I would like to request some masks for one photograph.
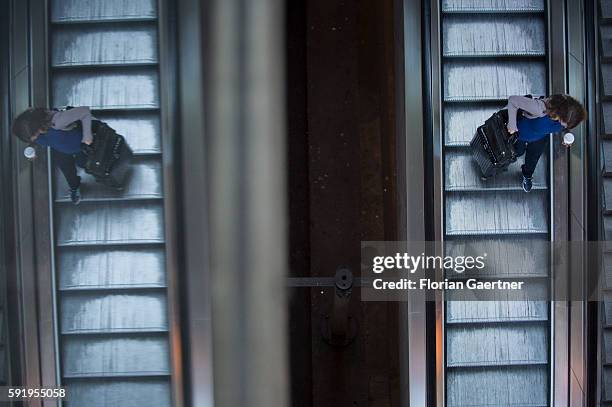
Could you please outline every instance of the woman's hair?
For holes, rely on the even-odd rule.
[[[571,129],[575,127],[587,117],[587,112],[580,102],[570,96],[561,94],[555,94],[545,100],[547,114],[557,116],[559,120],[567,124],[567,128]]]
[[[52,115],[46,108],[30,108],[18,115],[13,122],[12,129],[12,133],[26,143],[31,143],[31,137],[40,129],[46,130],[50,127]]]

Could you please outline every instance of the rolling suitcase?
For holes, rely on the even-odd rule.
[[[131,166],[131,162],[133,154],[132,150],[126,142],[124,137],[116,133],[116,131],[102,121],[94,120],[92,123],[92,130],[94,138],[93,143],[85,148],[85,152],[87,157],[85,168],[86,172],[94,176],[96,181],[111,187],[119,189],[123,187]]]
[[[516,161],[517,157],[514,146],[518,133],[511,135],[507,132],[508,110],[504,109],[495,113],[482,125],[478,127],[474,136],[470,144],[473,158],[479,168],[480,168],[483,179],[489,178],[506,169],[512,162]]]

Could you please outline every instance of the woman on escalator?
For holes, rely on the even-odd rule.
[[[76,166],[84,167],[86,159],[82,144],[90,145],[93,140],[91,123],[93,118],[89,107],[75,107],[64,111],[51,110],[43,108],[31,108],[21,113],[14,121],[12,128],[12,133],[26,143],[35,143],[42,146],[51,147],[52,159],[59,167],[69,185],[71,201],[76,205],[81,201],[80,186],[81,179],[77,174]],[[82,126],[75,125],[80,121]]]
[[[566,131],[575,127],[586,118],[587,113],[585,109],[576,99],[567,95],[558,94],[545,98],[532,98],[525,96],[510,96],[508,100],[508,121],[507,128],[510,135],[519,132],[515,147],[518,156],[525,155],[524,163],[521,168],[523,177],[522,184],[524,192],[529,192],[532,187],[532,177],[539,159],[547,144],[549,134]],[[519,109],[522,114],[518,117]],[[565,144],[567,148],[571,144]]]

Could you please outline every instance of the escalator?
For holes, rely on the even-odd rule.
[[[606,0],[600,0],[599,26],[598,31],[600,56],[599,79],[598,89],[600,102],[598,114],[601,118],[597,124],[601,143],[601,149],[603,212],[603,238],[607,241],[612,241],[612,210],[610,210],[612,199],[612,78],[612,1]],[[606,252],[603,258],[603,266],[604,276],[601,283],[602,290],[600,308],[601,350],[600,348],[601,391],[598,397],[602,405],[612,405],[612,287],[611,283],[612,269],[612,253]]]
[[[471,246],[503,254],[506,261],[489,265],[487,278],[528,280],[537,288],[546,291],[550,265],[547,243],[550,239],[550,200],[548,158],[543,156],[535,172],[533,190],[527,194],[521,190],[520,159],[505,172],[487,181],[481,180],[477,169],[472,163],[469,146],[475,128],[495,111],[503,107],[509,95],[532,94],[538,96],[547,94],[547,52],[546,43],[547,21],[544,0],[440,0],[442,100],[444,215],[444,239],[451,248],[462,251]],[[550,328],[548,303],[544,301],[453,301],[452,294],[447,292],[444,314],[445,366],[445,397],[447,407],[506,406],[511,405],[534,406],[548,406],[550,397]]]
[[[79,406],[171,406],[169,334],[164,231],[162,169],[158,2],[154,0],[50,0],[49,5],[49,76],[51,106],[90,106],[97,118],[106,122],[126,137],[135,154],[132,174],[123,190],[117,191],[101,186],[81,171],[83,201],[76,207],[70,202],[67,184],[59,170],[55,170],[53,181],[53,211],[60,381],[71,390],[68,405]]]

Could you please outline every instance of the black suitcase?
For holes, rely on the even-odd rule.
[[[506,169],[512,162],[516,161],[517,157],[514,145],[518,135],[517,133],[510,135],[507,130],[508,114],[508,110],[504,109],[495,113],[482,125],[478,127],[474,136],[470,144],[474,160],[481,171],[482,178],[486,179]]]
[[[133,153],[123,136],[119,135],[115,130],[102,121],[94,120],[92,124],[93,141],[91,145],[85,147],[85,151],[87,158],[85,167],[85,171],[95,177],[96,181],[117,189],[121,189],[124,185],[130,169]]]

